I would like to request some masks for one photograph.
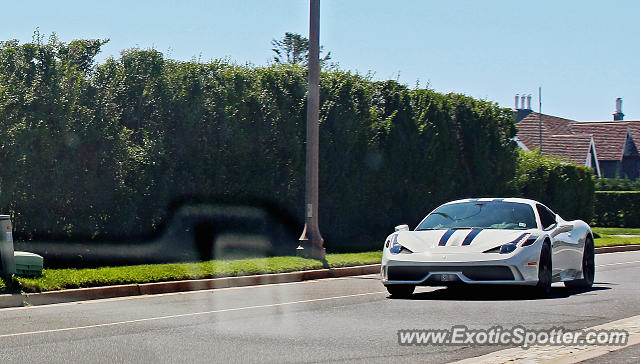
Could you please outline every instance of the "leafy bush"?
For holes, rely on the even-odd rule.
[[[306,69],[297,65],[243,66],[218,60],[207,63],[171,61],[155,50],[129,49],[97,66],[93,61],[104,41],[82,40],[64,44],[53,37],[47,44],[39,38],[27,45],[12,41],[0,42],[0,157],[4,164],[0,172],[0,210],[12,214],[18,239],[29,240],[45,236],[105,238],[149,232],[166,219],[168,206],[179,198],[195,194],[221,196],[237,200],[256,196],[272,200],[302,220],[304,200],[304,153],[306,110]],[[348,250],[341,242],[379,245],[379,241],[400,222],[415,223],[438,204],[457,197],[502,195],[515,171],[516,147],[512,139],[516,132],[510,109],[499,108],[496,104],[457,94],[443,95],[427,89],[412,89],[393,81],[376,82],[359,75],[333,69],[321,75],[320,146],[320,224],[329,249]]]
[[[592,170],[583,166],[576,166],[557,158],[541,155],[536,151],[520,151],[515,178],[511,181],[511,185],[517,195],[540,201],[564,218],[569,220],[578,219],[590,221],[593,213],[594,191],[594,180]]]
[[[610,227],[640,227],[640,191],[596,191],[595,196],[593,224],[597,226]]]
[[[640,180],[632,181],[628,179],[612,178],[597,178],[596,181],[595,187],[597,191],[640,191]]]

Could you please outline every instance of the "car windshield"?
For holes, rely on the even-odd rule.
[[[524,230],[532,228],[536,226],[535,217],[533,210],[528,204],[498,201],[482,202],[477,201],[475,202],[468,202],[449,204],[440,207],[428,215],[416,230],[450,229],[457,228],[509,229],[514,230]]]

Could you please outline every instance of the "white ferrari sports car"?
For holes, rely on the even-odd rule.
[[[449,202],[437,208],[425,217],[412,232],[407,225],[397,226],[394,233],[388,236],[383,249],[381,274],[383,283],[392,297],[410,296],[417,285],[447,286],[467,284],[514,285],[530,286],[540,296],[547,296],[550,292],[552,282],[564,282],[565,287],[586,289],[592,286],[595,272],[593,235],[588,224],[580,220],[566,221],[542,204],[533,200],[514,198],[474,198]]]

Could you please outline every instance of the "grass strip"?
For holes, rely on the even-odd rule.
[[[615,237],[606,237],[598,238],[594,239],[594,243],[595,247],[615,246],[622,245],[640,245],[640,237],[635,237],[625,238]]]
[[[640,228],[615,228],[593,227],[592,230],[595,236],[594,243],[595,247],[615,246],[620,245],[635,245],[640,244],[640,237],[621,237],[615,235],[640,235]]]
[[[614,228],[602,227],[593,227],[592,230],[595,234],[597,234],[601,236],[606,235],[640,235],[640,228],[620,228],[612,227]]]
[[[24,277],[20,276],[4,277],[0,280],[0,293],[17,292],[39,292],[75,288],[91,287],[124,284],[134,284],[192,279],[200,279],[271,273],[280,273],[313,269],[343,267],[379,263],[381,258],[381,251],[373,252],[338,254],[326,254],[326,264],[318,260],[295,257],[278,257],[232,260],[216,260],[205,262],[144,265],[75,269],[44,269],[42,275],[38,277]]]

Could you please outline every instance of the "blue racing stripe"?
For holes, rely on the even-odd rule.
[[[463,241],[462,246],[469,245],[470,245],[473,240],[482,230],[483,229],[473,229],[465,238]]]
[[[439,241],[439,246],[445,246],[450,237],[454,234],[456,230],[455,229],[451,229],[447,231],[446,231]]]
[[[525,238],[523,237],[529,233],[525,233],[521,235],[516,238],[517,239],[513,241],[506,244],[505,245],[509,244],[513,244],[514,245],[519,241],[521,240],[519,239]]]
[[[516,239],[509,243],[507,244],[514,244],[518,242],[520,240],[526,235],[529,233],[524,233],[522,234],[517,238]]]

